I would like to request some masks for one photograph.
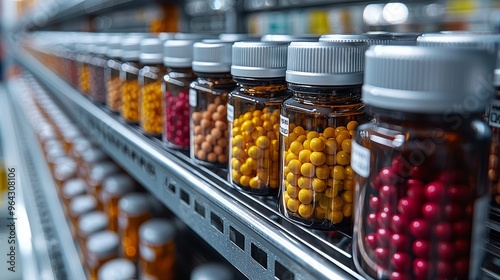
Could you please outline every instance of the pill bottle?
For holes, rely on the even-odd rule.
[[[322,35],[319,39],[320,42],[365,42],[369,45],[389,45],[393,44],[394,40],[394,36],[387,32],[369,32],[371,33],[357,34],[326,34]]]
[[[82,216],[86,214],[97,210],[97,199],[93,196],[88,194],[84,194],[73,198],[69,203],[68,207],[69,217],[72,225],[73,231],[74,236],[77,237],[78,219]]]
[[[357,124],[365,120],[364,107],[361,101],[361,86],[363,81],[364,53],[368,45],[363,42],[338,43],[318,42],[293,42],[289,45],[286,78],[289,90],[293,93],[292,97],[284,101],[281,108],[280,123],[280,159],[282,163],[280,183],[280,210],[288,219],[308,227],[321,229],[348,228],[352,225],[352,204],[354,196],[354,182],[352,178],[353,173],[350,165],[351,139]]]
[[[105,74],[104,74],[108,59],[106,56],[108,36],[108,34],[104,33],[99,33],[94,36],[90,49],[91,56],[89,65],[90,67],[89,75],[90,73],[90,88],[89,97],[93,102],[103,104],[105,103],[106,99]]]
[[[99,162],[95,164],[91,167],[90,171],[87,177],[87,182],[89,189],[89,193],[94,195],[97,198],[99,198],[101,195],[103,185],[103,181],[108,177],[114,174],[121,173],[121,169],[114,162],[108,161],[102,161],[104,162]],[[98,199],[98,209],[101,210],[103,209],[103,206]]]
[[[121,58],[122,62],[120,73],[120,79],[122,83],[121,90],[122,105],[121,112],[121,117],[127,122],[136,124],[139,123],[139,81],[138,76],[140,67],[139,61],[141,37],[133,36],[131,37],[127,37],[122,41],[121,48]]]
[[[198,78],[190,84],[189,98],[191,121],[190,128],[191,132],[190,143],[190,157],[196,163],[213,167],[227,168],[228,158],[228,141],[229,133],[227,124],[227,105],[228,95],[236,86],[230,73],[231,61],[231,52],[232,44],[223,42],[217,43],[208,43],[198,42],[193,45],[193,57],[192,68]]]
[[[77,235],[81,250],[84,256],[86,256],[86,248],[85,244],[86,244],[88,238],[93,234],[107,229],[109,225],[109,219],[105,213],[101,211],[92,211],[81,216],[78,220],[78,226]]]
[[[163,112],[162,111],[162,81],[167,69],[163,64],[163,44],[161,40],[157,38],[146,38],[141,41],[140,54],[140,62],[143,67],[139,70],[139,101],[140,123],[141,130],[146,134],[152,136],[161,137],[162,133]]]
[[[157,279],[168,280],[175,279],[175,269],[176,249],[175,240],[176,230],[174,225],[166,219],[155,218],[148,221],[141,225],[139,234],[140,242],[140,255],[139,259],[140,275],[141,279]]]
[[[92,38],[92,34],[81,34],[82,41],[78,44],[76,46],[78,53],[76,56],[77,63],[78,83],[78,89],[85,95],[89,94],[90,86],[90,69],[89,67],[91,56],[89,53],[89,49],[91,42]]]
[[[124,35],[115,34],[108,39],[106,55],[109,58],[105,70],[106,96],[106,106],[111,112],[116,113],[120,113],[121,108],[122,100],[121,90],[122,82],[120,78],[120,70],[122,65],[121,58],[121,45]]]
[[[51,171],[54,172],[55,164],[58,159],[65,158],[67,157],[65,150],[61,147],[51,147],[50,149],[46,151],[46,160],[48,164]]]
[[[86,261],[90,280],[97,280],[97,274],[99,270],[105,263],[114,259],[118,258],[119,246],[119,236],[115,232],[109,231],[103,231],[94,234],[90,236],[86,244],[87,248],[87,254]]]
[[[122,256],[133,261],[137,261],[139,254],[139,229],[141,225],[152,217],[149,205],[149,200],[147,195],[143,193],[129,193],[121,198],[119,201],[118,220],[118,232],[121,238],[122,248]]]
[[[61,189],[65,182],[77,176],[77,165],[75,161],[71,158],[66,156],[64,157],[58,158],[54,163],[54,165],[53,176],[55,180],[59,190]]]
[[[70,201],[75,197],[85,194],[87,191],[87,185],[83,179],[79,178],[74,178],[65,182],[62,186],[61,195],[63,203],[63,205],[67,207],[68,209]]]
[[[231,73],[238,86],[230,93],[227,106],[229,127],[229,153],[230,163],[228,178],[230,184],[241,190],[260,195],[274,195],[278,194],[279,178],[279,147],[280,107],[282,102],[292,94],[287,90],[285,77],[288,43],[258,42],[235,42],[232,48],[232,60]]]
[[[381,279],[399,279],[403,277],[414,279],[480,279],[490,195],[487,181],[488,159],[491,132],[487,124],[482,120],[485,109],[493,97],[492,78],[495,57],[482,50],[401,46],[375,46],[366,51],[366,69],[362,96],[371,121],[356,128],[352,148],[352,167],[356,184],[356,208],[353,236],[353,259],[358,270],[366,277]]]
[[[81,132],[76,126],[72,125],[69,125],[59,130],[62,136],[63,137],[61,137],[64,143],[64,147],[67,153],[69,154],[72,148],[73,141],[77,138],[82,137],[82,133]]]
[[[110,260],[103,264],[99,270],[97,280],[126,280],[137,279],[137,269],[135,264],[131,261],[127,259],[121,258],[115,258],[117,259]]]
[[[118,230],[118,205],[119,201],[124,195],[133,191],[138,188],[137,186],[137,182],[129,176],[127,174],[119,173],[110,176],[104,180],[102,185],[103,187],[101,194],[99,198],[100,202],[103,206],[104,211],[108,214],[109,220],[110,218],[109,230],[117,232]]]
[[[92,146],[84,151],[81,157],[81,162],[78,168],[78,177],[85,179],[88,183],[89,179],[88,177],[93,166],[101,162],[110,162],[110,160],[106,153],[100,149],[94,146]]]
[[[167,40],[164,44],[164,64],[167,68],[167,73],[164,77],[163,94],[163,107],[164,115],[163,140],[169,148],[185,149],[189,149],[190,140],[190,128],[189,124],[190,120],[189,107],[189,85],[196,78],[191,68],[193,53],[193,44],[196,42],[192,40]]]
[[[190,280],[234,280],[237,278],[234,274],[232,269],[226,265],[219,263],[207,263],[199,266],[194,269],[191,274]]]

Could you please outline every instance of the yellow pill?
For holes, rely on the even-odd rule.
[[[258,159],[262,157],[262,151],[259,147],[255,146],[250,146],[252,147],[248,148],[248,156],[249,156],[254,159]]]
[[[357,127],[358,123],[357,121],[350,121],[347,125],[347,130],[353,131],[351,130],[353,130]]]
[[[326,165],[320,165],[322,166],[317,166],[315,171],[316,173],[316,177],[317,177],[324,180],[328,178],[329,177],[331,172],[329,167]]]
[[[270,131],[273,130],[273,125],[270,121],[266,120],[264,121],[263,122],[262,126],[266,131]]]
[[[337,136],[343,131],[347,130],[348,129],[344,126],[340,126],[336,128],[335,131],[335,136]]]
[[[319,198],[319,205],[321,208],[328,209],[332,199],[328,197],[324,196],[323,196]]]
[[[251,112],[247,112],[243,115],[243,119],[246,120],[252,120],[253,116],[253,113]]]
[[[336,156],[334,155],[327,155],[326,158],[326,165],[331,166],[335,165],[336,161]]]
[[[252,177],[249,182],[249,186],[254,189],[257,189],[261,187],[261,183],[257,177]]]
[[[255,126],[262,126],[263,123],[260,117],[254,117],[250,120],[254,123]]]
[[[315,168],[313,164],[309,163],[305,163],[301,165],[300,169],[300,173],[304,176],[309,177],[313,177],[315,173]]]
[[[319,220],[325,219],[326,216],[326,212],[324,208],[320,207],[316,207],[314,211],[314,215],[316,219],[321,219]]]
[[[335,224],[340,223],[343,219],[343,215],[342,211],[335,210],[337,211],[333,211],[328,214],[328,218],[331,222]]]
[[[326,188],[324,192],[324,196],[329,197],[327,198],[332,198],[337,196],[338,194],[338,188],[333,187],[329,187],[327,188]]]
[[[299,135],[295,141],[297,141],[301,143],[303,143],[306,139],[307,141],[307,139],[306,135]]]
[[[289,164],[291,160],[298,159],[297,155],[295,155],[295,154],[291,152],[287,152],[285,158],[285,164]]]
[[[323,136],[326,138],[330,138],[335,137],[335,129],[332,127],[328,127],[324,129]]]
[[[236,147],[243,148],[244,140],[242,135],[237,135],[233,137],[232,142],[233,147]]]
[[[314,193],[312,190],[308,189],[301,189],[298,194],[298,198],[301,203],[305,204],[309,204],[313,201]]]
[[[288,201],[290,198],[287,192],[284,192],[283,195],[283,199],[284,205],[287,205]]]
[[[325,181],[318,178],[314,178],[312,181],[312,187],[315,192],[322,192],[326,189],[326,185]]]
[[[307,139],[311,140],[315,138],[319,137],[319,133],[315,131],[311,131],[307,133]]]
[[[258,139],[261,136],[265,135],[265,132],[263,128],[259,126],[258,127],[254,127],[256,128],[250,133],[251,138],[254,140]]]
[[[253,117],[260,117],[262,115],[262,111],[260,110],[256,110],[252,112]]]
[[[331,177],[334,179],[341,180],[345,179],[345,170],[343,166],[339,165],[335,165],[331,170]]]
[[[293,141],[290,145],[289,151],[295,154],[295,155],[299,155],[300,151],[304,150],[303,149],[303,146],[301,142],[297,141]]]
[[[344,191],[341,196],[344,202],[348,203],[352,203],[353,199],[352,191]]]
[[[246,159],[245,164],[253,170],[255,170],[256,169],[258,164],[257,160],[254,159],[250,157]]]
[[[259,136],[256,140],[256,144],[259,148],[263,149],[267,149],[270,145],[270,141],[268,137],[264,136]]]
[[[240,182],[240,179],[242,175],[238,170],[233,169],[232,172],[232,180],[237,183]]]
[[[251,177],[247,175],[243,175],[240,177],[240,181],[239,181],[241,186],[248,187],[249,185],[249,184]]]
[[[354,187],[354,180],[353,182],[352,178],[347,178],[343,180],[343,189],[347,191],[348,189],[348,191],[352,191]]]
[[[341,132],[340,132],[338,136],[335,138],[337,142],[338,145],[341,146],[342,142],[347,139],[351,139],[349,138],[351,137],[348,131],[343,131]]]
[[[321,152],[312,152],[310,156],[310,162],[316,166],[320,166],[324,164],[326,161],[326,155]]]
[[[236,158],[232,158],[231,161],[231,167],[234,169],[240,170],[239,169],[241,165],[241,162],[237,159]]]
[[[303,142],[303,146],[305,150],[311,150],[310,145],[310,140],[308,139]]]
[[[291,185],[295,187],[298,186],[298,181],[300,177],[299,175],[295,175],[292,173],[288,173],[286,176],[286,181]]]
[[[232,129],[232,133],[233,137],[241,135],[241,131],[240,127],[235,127]]]
[[[312,216],[314,212],[314,207],[310,204],[301,204],[298,209],[298,212],[300,216],[307,219],[308,218]]]
[[[292,133],[289,134],[288,138],[290,142],[290,143],[294,141],[298,138],[298,134],[292,132]]]
[[[297,127],[293,128],[293,132],[294,132],[299,135],[305,135],[305,131],[303,127],[301,126],[295,126]]]
[[[309,150],[301,150],[298,155],[298,159],[303,163],[311,162],[310,161],[311,151]]]
[[[296,175],[297,175],[301,174],[302,164],[299,160],[295,159],[290,160],[290,161],[287,166],[292,173]]]
[[[300,190],[300,188],[291,186],[292,185],[288,185],[286,188],[286,191],[291,198],[297,198],[298,196],[298,194]]]
[[[327,140],[325,144],[325,148],[324,152],[329,155],[334,155],[336,153],[338,144],[336,140],[332,138],[331,138]]]
[[[243,150],[237,146],[233,147],[231,151],[232,151],[232,157],[237,159],[241,159],[243,155]],[[206,144],[210,145],[209,143],[205,142],[202,144]]]
[[[343,139],[341,146],[342,146],[342,150],[348,153],[351,153],[352,141],[351,139],[345,139],[344,141]]]
[[[336,160],[337,164],[344,165],[348,165],[350,162],[350,154],[344,151],[339,151],[336,156]]]
[[[343,207],[342,212],[345,217],[351,217],[352,215],[352,203],[345,203]]]
[[[312,179],[308,177],[302,176],[300,176],[297,181],[298,185],[301,189],[310,189],[312,186]]]
[[[354,173],[351,166],[349,165],[345,166],[344,168],[346,176],[347,177],[351,177],[355,174]]]
[[[255,125],[252,121],[248,120],[246,120],[241,126],[241,130],[250,133],[254,130],[255,126]]]
[[[252,168],[245,163],[243,164],[242,164],[240,168],[240,172],[244,175],[247,175],[248,176],[252,174]]]
[[[312,150],[316,152],[322,152],[325,147],[325,142],[320,138],[312,138],[314,139],[310,139],[310,146],[311,150]]]
[[[287,203],[287,206],[288,210],[294,213],[297,212],[300,205],[300,203],[297,199],[291,198],[290,198]]]
[[[333,196],[332,204],[330,206],[332,210],[334,210],[341,211],[344,204],[344,202],[341,197],[337,196],[335,196],[334,198]]]

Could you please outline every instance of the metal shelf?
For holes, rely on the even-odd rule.
[[[256,198],[237,191],[229,186],[225,179],[226,173],[221,171],[215,173],[211,170],[193,164],[185,153],[166,149],[159,140],[142,135],[137,128],[125,124],[116,116],[95,105],[77,91],[24,51],[18,51],[15,55],[16,60],[26,68],[47,87],[56,102],[117,162],[151,192],[187,225],[246,276],[253,279],[364,279],[355,270],[351,254],[351,238],[349,233],[331,231],[327,232],[309,230],[291,223],[282,217],[276,210],[276,201],[272,199]]]
[[[3,116],[2,124],[6,124],[3,135],[9,136],[6,140],[6,155],[9,160],[8,164],[15,167],[18,171],[17,175],[16,202],[16,217],[18,222],[17,229],[19,247],[21,254],[21,264],[24,279],[87,279],[80,261],[80,257],[74,242],[67,242],[73,240],[69,225],[66,221],[56,190],[56,186],[51,176],[37,140],[21,105],[26,101],[27,92],[16,78],[9,82],[8,94],[0,94]]]

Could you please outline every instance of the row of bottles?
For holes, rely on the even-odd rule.
[[[484,114],[494,95],[493,79],[499,36],[485,33],[469,34],[454,33],[426,34],[417,38],[416,34],[371,33],[360,35],[323,35],[317,43],[299,39],[286,42],[230,42],[207,40],[200,42],[153,38],[141,39],[139,57],[158,64],[162,57],[167,74],[158,70],[162,65],[144,67],[138,70],[140,125],[144,133],[157,136],[162,133],[169,148],[189,148],[192,161],[204,165],[228,169],[228,182],[237,189],[259,195],[279,195],[279,211],[292,221],[311,228],[328,229],[354,228],[353,244],[356,263],[361,272],[375,278],[406,279],[407,274],[417,279],[452,278],[477,278],[483,254],[481,249],[490,199],[488,184],[488,163],[491,131],[484,121]],[[156,118],[158,131],[152,132],[145,124]],[[155,84],[155,95],[147,89],[148,79]],[[382,46],[416,44],[421,46]],[[126,100],[122,97],[122,116]],[[150,52],[152,41],[157,49]]]
[[[31,81],[31,86],[36,95],[26,98],[25,110],[29,112],[31,120],[56,183],[61,204],[65,212],[77,244],[81,251],[82,264],[87,268],[89,279],[156,279],[177,279],[177,244],[181,241],[176,236],[181,228],[163,206],[153,197],[143,190],[141,186],[118,166],[68,119],[45,94],[35,81]],[[191,279],[219,279],[216,273],[222,273],[227,280],[236,279],[233,270],[222,264],[208,264],[198,268],[192,272]]]

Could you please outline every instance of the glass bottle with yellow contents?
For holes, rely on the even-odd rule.
[[[139,254],[139,229],[142,224],[152,217],[150,206],[150,202],[147,195],[143,193],[129,193],[119,200],[118,225],[118,231],[121,238],[122,248],[122,255],[126,258],[135,261],[137,261]]]
[[[122,64],[120,70],[121,92],[121,104],[122,106],[120,112],[122,118],[127,122],[136,124],[140,121],[139,110],[139,82],[138,78],[139,70],[141,67],[139,63],[140,47],[141,37],[133,36],[124,38],[121,44],[121,56]]]
[[[365,42],[354,43],[292,42],[288,49],[288,61],[286,75],[289,90],[293,93],[292,97],[284,101],[281,108],[280,125],[280,145],[282,168],[280,183],[281,188],[280,211],[288,218],[307,227],[323,229],[350,227],[351,223],[354,186],[352,177],[353,173],[350,165],[351,139],[356,125],[364,120],[364,106],[361,101],[361,86],[363,81],[364,61],[364,53],[368,46]]]
[[[288,44],[284,43],[260,42],[236,42],[232,48],[232,60],[231,73],[238,86],[235,90],[229,94],[228,109],[228,115],[230,137],[229,148],[230,159],[229,174],[229,182],[238,189],[260,195],[274,195],[278,194],[279,176],[279,122],[280,108],[282,101],[291,95],[286,86],[285,76]]]
[[[158,218],[157,219],[153,219],[143,224],[140,229],[140,261],[139,259],[140,275],[141,279],[156,280],[169,280],[176,279],[174,270],[176,249],[175,240],[176,230],[174,225],[167,220]]]

